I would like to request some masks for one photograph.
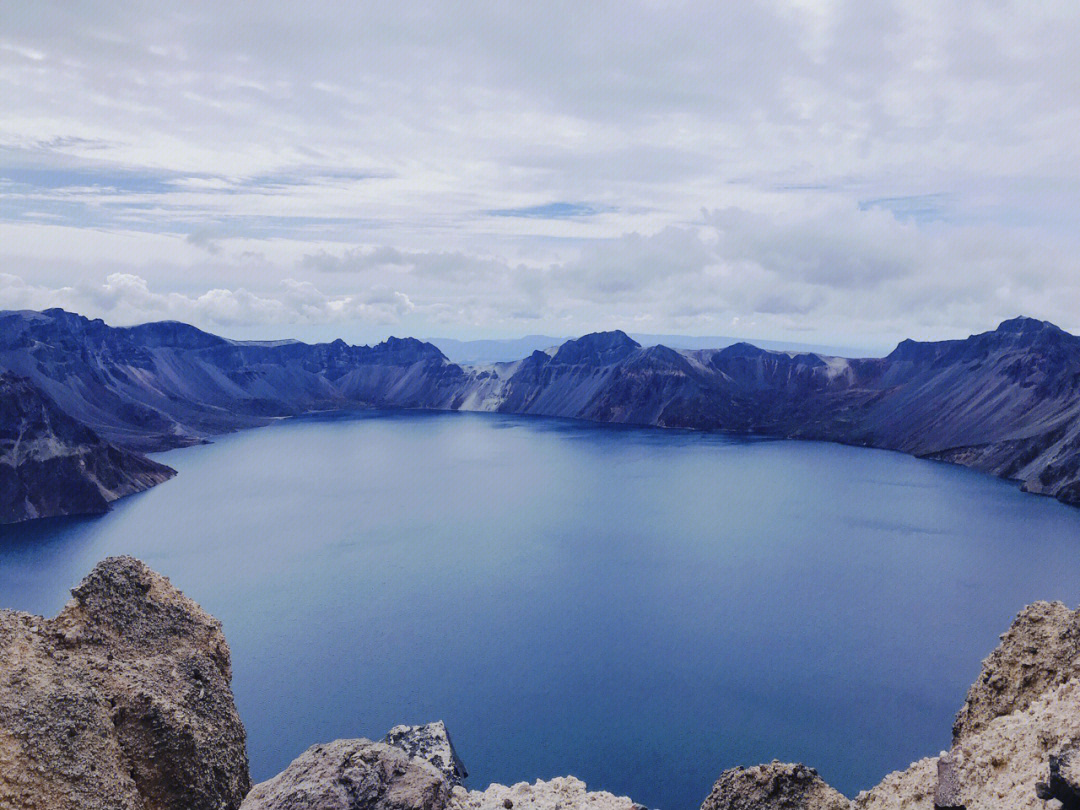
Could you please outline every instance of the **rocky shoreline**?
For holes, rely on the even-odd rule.
[[[470,790],[463,785],[467,773],[442,722],[393,728],[382,741],[341,740],[313,745],[277,776],[252,787],[248,771],[245,734],[231,692],[231,658],[220,624],[161,576],[131,557],[104,559],[73,592],[73,598],[53,620],[11,610],[0,611],[0,807],[25,810],[473,810],[644,810],[629,798],[590,790],[574,777]],[[806,765],[775,762],[723,771],[700,810],[942,810],[946,808],[1080,809],[1080,612],[1058,603],[1036,603],[1024,609],[984,664],[956,719],[951,750],[913,763],[851,800],[833,789]]]

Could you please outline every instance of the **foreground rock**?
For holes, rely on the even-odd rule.
[[[969,691],[964,705],[958,714],[953,729],[954,742],[958,742],[983,729],[997,717],[1026,708],[1049,689],[1080,675],[1080,611],[1071,611],[1061,603],[1036,602],[1022,610],[993,653],[984,661],[980,675]]]
[[[274,778],[255,786],[242,804],[243,810],[442,810],[447,806],[450,788],[441,772],[423,760],[412,758],[398,747],[362,739],[336,741],[311,747]]]
[[[0,808],[16,810],[235,810],[250,787],[244,732],[232,697],[230,654],[219,623],[144,564],[127,556],[103,560],[73,592],[74,598],[54,620],[12,611],[0,611]]]
[[[420,726],[397,726],[386,737],[390,742],[375,743],[365,739],[341,740],[311,747],[275,777],[254,787],[243,803],[241,810],[512,810],[645,810],[628,798],[604,792],[589,792],[584,782],[570,776],[508,786],[494,783],[484,790],[469,791],[459,784],[466,771],[453,749],[442,721]],[[448,760],[457,766],[443,767]]]
[[[775,761],[769,764],[745,768],[741,767],[728,770],[723,773],[702,805],[702,810],[849,810],[850,801],[822,780],[815,770],[800,764],[782,763]]]
[[[411,757],[423,759],[431,764],[441,772],[451,786],[459,786],[469,774],[454,748],[448,732],[442,720],[430,724],[412,726],[400,725],[392,728],[382,741],[403,749]]]
[[[454,789],[450,803],[451,810],[645,810],[642,806],[634,803],[631,799],[600,791],[589,792],[585,783],[573,777],[558,777],[547,781],[539,780],[532,784],[522,782],[511,786],[492,784],[484,791],[465,791],[460,788]]]
[[[1049,779],[1051,759],[1061,754],[1071,741],[1080,735],[1080,680],[1074,678],[1064,685],[1049,690],[1023,710],[996,718],[980,731],[968,735],[949,754],[957,763],[955,772],[958,788],[957,794],[966,810],[988,810],[1002,808],[1013,810],[1042,810],[1045,806],[1039,786]],[[860,796],[856,803],[860,810],[890,810],[902,808],[934,808],[938,758],[928,758],[913,764],[908,770],[891,774],[872,790]]]
[[[890,774],[876,786],[850,801],[826,785],[814,771],[801,765],[773,764],[725,771],[702,806],[702,810],[779,810],[948,810],[1080,810],[1080,611],[1071,611],[1060,603],[1036,603],[1022,610],[996,650],[987,658],[956,719],[952,750],[913,763],[908,769]]]

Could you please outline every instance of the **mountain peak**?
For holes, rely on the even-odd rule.
[[[607,365],[617,362],[642,346],[620,330],[592,333],[563,343],[552,358],[552,362],[564,364],[580,364]]]
[[[1063,331],[1048,321],[1040,320],[1025,316],[1019,316],[1001,322],[995,332],[1001,334],[1032,334],[1047,331]]]

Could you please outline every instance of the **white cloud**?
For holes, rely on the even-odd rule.
[[[23,293],[126,317],[190,317],[213,323],[363,324],[389,318],[418,333],[573,331],[648,321],[659,331],[747,328],[831,336],[946,333],[989,326],[999,316],[1021,312],[1067,322],[1073,316],[1080,241],[1080,69],[1080,11],[1073,2],[925,3],[773,0],[763,3],[377,4],[168,2],[118,11],[112,4],[11,5],[0,44],[0,267],[25,279]],[[145,291],[102,279],[118,274],[145,278]],[[572,212],[549,216],[490,216],[492,211]],[[407,300],[370,300],[374,288],[401,294]]]
[[[30,284],[16,275],[0,274],[0,309],[43,309],[59,307],[106,319],[120,325],[167,319],[185,321],[209,328],[277,324],[319,324],[355,320],[378,324],[394,324],[415,307],[404,293],[382,288],[373,288],[363,295],[333,296],[324,294],[313,283],[286,279],[277,297],[260,296],[243,289],[211,289],[198,295],[154,292],[141,276],[125,273],[112,273],[102,284],[55,288]]]

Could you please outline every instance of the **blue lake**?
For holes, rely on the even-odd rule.
[[[234,690],[248,733],[253,778],[264,780],[312,743],[353,736],[381,737],[392,725],[445,719],[475,787],[569,774],[656,808],[697,808],[722,768],[776,759],[805,761],[850,795],[914,760],[948,746],[952,718],[985,657],[1021,606],[1040,598],[1075,603],[1080,589],[1080,512],[977,473],[892,453],[836,446],[489,415],[413,413],[352,414],[294,420],[160,455],[180,476],[95,518],[55,520],[0,530],[0,605],[53,615],[94,562],[124,552],[144,559],[222,620],[233,652]]]

